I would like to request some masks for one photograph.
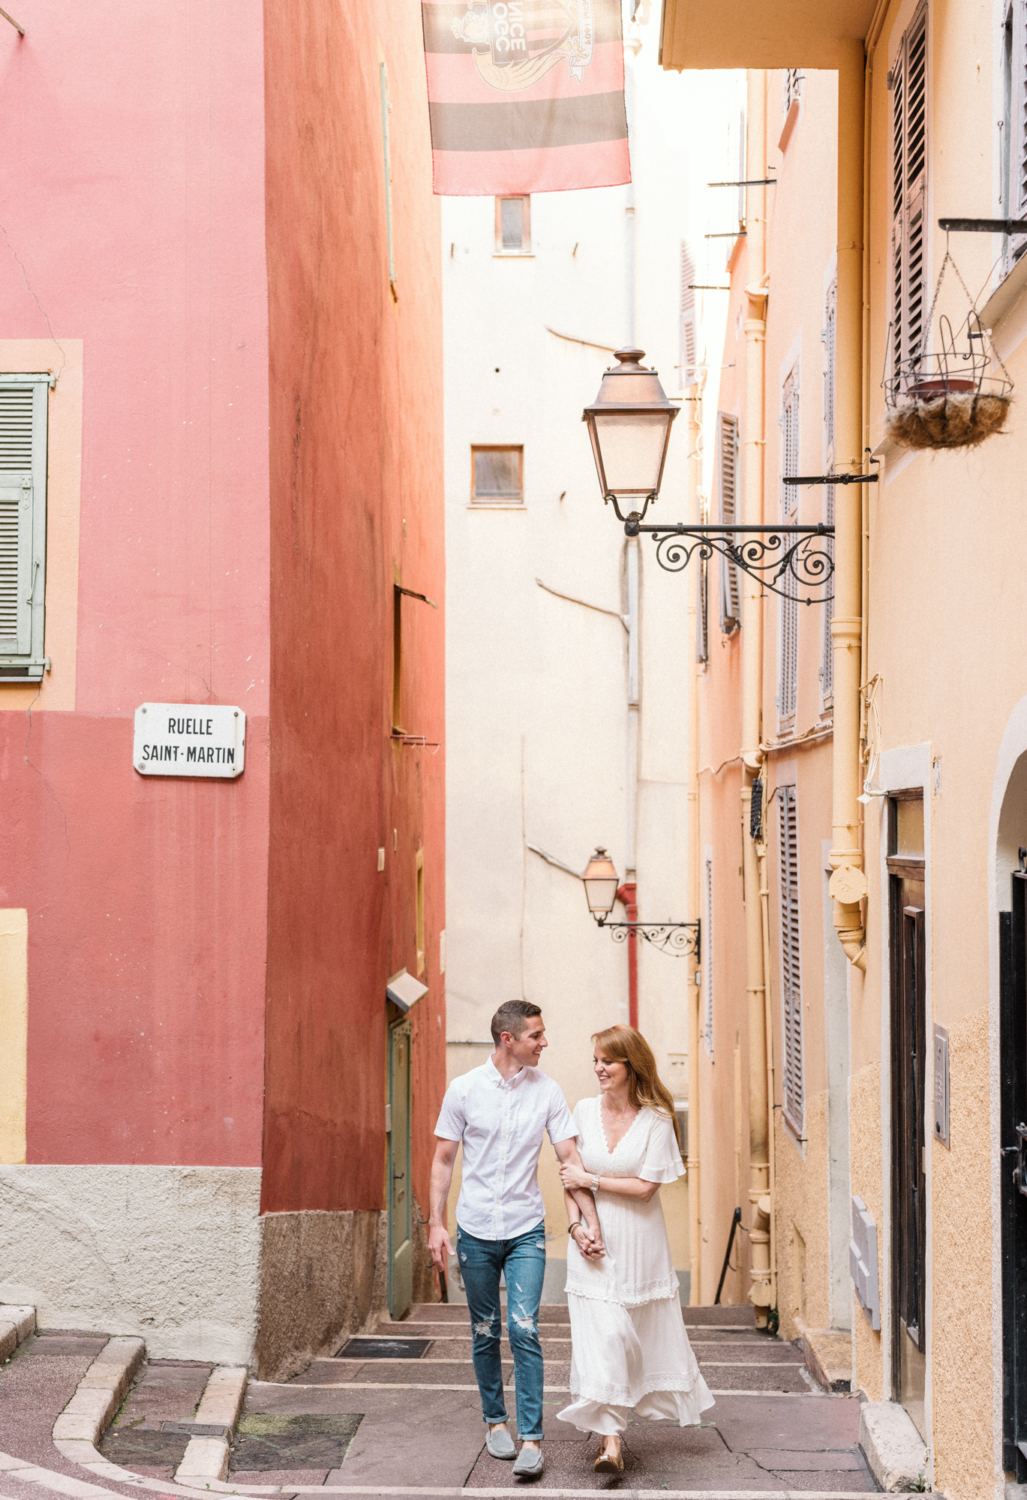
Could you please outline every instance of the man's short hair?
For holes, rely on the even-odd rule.
[[[529,1020],[542,1014],[540,1007],[534,1003],[521,1000],[512,1000],[503,1003],[493,1016],[491,1023],[491,1034],[496,1047],[500,1045],[502,1032],[509,1032],[516,1040],[520,1036]]]

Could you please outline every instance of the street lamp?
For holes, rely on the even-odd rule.
[[[599,845],[589,861],[582,878],[589,910],[598,927],[610,929],[614,942],[629,942],[631,955],[635,954],[635,941],[638,936],[665,952],[678,956],[693,954],[698,963],[700,956],[700,922],[685,922],[643,923],[636,920],[637,908],[635,901],[636,886],[634,880],[620,885],[616,869],[605,848]],[[629,920],[625,922],[610,922],[609,916],[618,898],[627,906]]]
[[[604,503],[612,502],[619,521],[625,521],[617,499],[643,500],[641,511],[630,508],[630,519],[640,520],[660,490],[672,423],[679,411],[667,398],[656,371],[640,365],[644,350],[627,348],[615,351],[619,364],[604,374],[595,403],[582,411],[591,441]]]

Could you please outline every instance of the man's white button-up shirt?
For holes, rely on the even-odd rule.
[[[490,1061],[453,1081],[447,1090],[435,1130],[437,1138],[463,1142],[461,1187],[457,1205],[458,1226],[477,1239],[495,1240],[515,1238],[535,1228],[544,1218],[544,1206],[537,1179],[537,1166],[545,1132],[555,1144],[579,1135],[560,1086],[538,1068],[527,1067],[506,1081]]]

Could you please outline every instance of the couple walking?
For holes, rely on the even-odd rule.
[[[572,1115],[561,1090],[538,1066],[547,1043],[540,1007],[522,1000],[502,1004],[491,1022],[495,1052],[488,1062],[451,1082],[435,1130],[437,1141],[431,1180],[429,1244],[434,1263],[442,1270],[453,1247],[445,1228],[445,1211],[459,1144],[463,1145],[462,1179],[457,1208],[457,1253],[472,1326],[472,1358],[487,1425],[487,1449],[495,1458],[515,1459],[514,1474],[537,1477],[543,1470],[543,1359],[537,1324],[545,1271],[545,1225],[536,1169],[546,1132],[559,1160],[569,1221],[566,1287],[572,1338],[570,1401],[557,1418],[602,1438],[595,1470],[622,1472],[621,1436],[631,1416],[696,1424],[713,1401],[688,1342],[658,1190],[684,1174],[671,1098],[658,1076],[652,1052],[638,1030],[618,1024],[592,1036],[599,1095],[579,1101]],[[508,1429],[501,1359],[500,1273],[505,1273],[509,1339],[513,1358],[520,1453]]]

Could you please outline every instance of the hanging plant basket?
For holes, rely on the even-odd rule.
[[[967,292],[970,310],[957,338],[946,315],[938,319],[938,346],[934,352],[919,351],[883,382],[886,395],[886,434],[898,444],[909,449],[949,449],[974,447],[1004,427],[1013,393],[1013,382],[996,354],[995,359],[1002,373],[995,374],[987,347],[996,352]],[[950,255],[946,253],[924,329],[924,341],[929,338],[935,303]],[[953,267],[966,292],[965,284],[953,261]]]

